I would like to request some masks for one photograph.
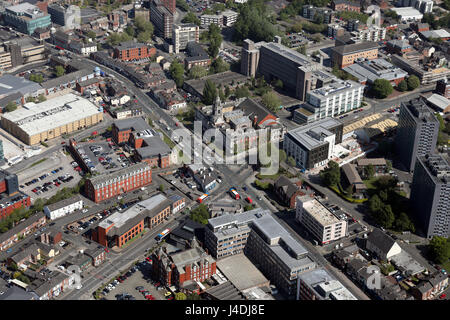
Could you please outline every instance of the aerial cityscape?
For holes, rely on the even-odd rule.
[[[148,300],[147,304],[176,300],[252,302],[278,300],[449,300],[450,232],[450,0],[0,0],[0,300]],[[193,303],[185,315],[227,316],[220,308],[197,310]],[[262,305],[225,311],[231,314],[263,315]]]

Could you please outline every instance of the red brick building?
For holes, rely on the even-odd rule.
[[[112,130],[112,136],[115,143],[119,144],[129,143],[136,151],[134,156],[136,161],[141,162],[146,162],[151,167],[167,168],[171,163],[170,158],[171,150],[161,138],[157,132],[152,129],[143,118],[131,118],[129,119],[118,120],[113,123]]]
[[[168,287],[174,285],[178,286],[182,290],[186,285],[191,285],[197,281],[202,282],[209,278],[216,273],[216,262],[213,257],[208,254],[194,241],[193,247],[190,249],[172,254],[168,254],[164,248],[160,248],[157,252],[153,254],[153,273],[156,279]]]
[[[305,189],[301,189],[302,183],[301,179],[295,182],[290,180],[284,176],[280,176],[274,184],[274,191],[275,193],[285,205],[292,209],[296,208],[296,198],[300,196],[304,196],[305,195],[310,194],[314,196],[313,192]]]
[[[46,224],[47,218],[43,212],[39,212],[31,216],[27,219],[21,223],[17,224],[16,226],[4,233],[0,234],[0,252],[6,250],[10,247],[16,243],[20,241],[20,238],[34,232]]]
[[[161,0],[161,2],[165,8],[166,7],[173,15],[175,13],[176,9],[176,0]]]
[[[19,185],[17,175],[8,173],[4,171],[0,171],[0,219],[6,218],[8,216],[16,209],[23,207],[28,207],[32,204],[29,196],[19,190]]]
[[[92,239],[105,247],[112,247],[116,246],[120,248],[129,241],[143,232],[146,226],[151,229],[163,223],[168,216],[172,213],[172,201],[162,194],[158,194],[150,198],[140,202],[127,210],[122,212],[118,212],[108,217],[108,219],[101,222],[93,232]]]
[[[85,186],[86,193],[91,200],[97,203],[106,200],[124,193],[132,191],[141,187],[149,185],[152,181],[152,171],[150,167],[147,163],[139,163],[112,173],[94,177],[86,181],[86,188]]]
[[[114,58],[124,61],[138,60],[153,57],[156,53],[156,47],[148,46],[142,43],[136,43],[132,41],[124,42],[114,48]]]
[[[361,6],[359,2],[355,2],[346,0],[333,0],[331,3],[331,8],[335,11],[343,11],[360,12],[360,10]]]

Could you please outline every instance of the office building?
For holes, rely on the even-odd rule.
[[[6,114],[2,116],[1,123],[3,128],[20,140],[29,145],[33,145],[45,141],[97,124],[103,120],[103,111],[86,99],[70,93],[65,95],[59,96],[37,104],[33,102],[29,102],[22,108]]]
[[[334,13],[332,10],[325,8],[319,8],[315,7],[312,5],[303,5],[302,10],[302,16],[310,20],[315,20],[313,19],[317,16],[315,15],[321,15],[323,18],[323,23],[325,24],[329,24],[333,22],[334,18]]]
[[[309,256],[309,252],[295,239],[269,214],[256,218],[251,225],[252,230],[248,237],[244,252],[251,261],[256,264],[265,277],[290,299],[295,299],[297,292],[297,280],[298,276],[305,272],[315,269],[317,265]]]
[[[120,211],[113,214],[99,223],[97,227],[93,232],[92,236],[93,240],[106,247],[110,248],[116,246],[120,248],[135,237],[142,233],[145,227],[151,229],[163,223],[167,217],[172,214],[171,207],[172,201],[162,194],[157,194],[147,199],[141,201],[124,211]]]
[[[373,84],[376,79],[383,79],[387,80],[394,86],[396,86],[408,76],[407,72],[393,65],[387,61],[383,59],[376,59],[372,60],[368,60],[358,61],[351,65],[342,69],[357,78],[361,84]]]
[[[337,280],[324,268],[318,268],[302,274],[298,278],[299,282],[297,299],[302,300],[357,300],[357,298],[344,286]]]
[[[309,58],[294,50],[288,48],[279,43],[274,42],[270,43],[261,42],[256,44],[248,39],[244,41],[241,58],[241,72],[247,76],[254,77],[258,74],[263,75],[267,82],[271,82],[275,79],[281,80],[285,89],[290,90],[295,93],[295,97],[301,100],[305,100],[306,92],[314,86],[315,81],[313,73],[322,69],[321,65],[314,62]]]
[[[440,236],[448,238],[450,235],[450,166],[446,160],[440,155],[430,155],[426,155],[418,156],[415,165],[410,197],[412,205],[411,206],[416,214],[417,221],[428,238],[435,236]]]
[[[296,214],[295,220],[303,226],[318,240],[320,244],[327,244],[333,241],[341,239],[347,235],[347,222],[344,217],[339,216],[332,212],[317,199],[309,197],[297,197]]]
[[[301,114],[297,114],[297,122],[302,123],[307,123],[330,117],[335,117],[340,114],[348,112],[357,109],[361,107],[362,98],[364,90],[364,86],[351,80],[345,80],[335,79],[335,80],[321,87],[311,90],[306,93],[306,103],[302,105],[301,110],[309,111],[312,114],[307,114],[301,119]]]
[[[435,150],[439,128],[439,122],[431,110],[427,106],[424,101],[419,98],[401,104],[396,136],[395,138],[396,154],[399,156],[402,163],[409,172],[414,170],[416,158],[428,154],[433,154]]]
[[[152,46],[149,46],[143,43],[139,43],[132,41],[127,41],[129,42],[124,42],[119,45],[114,47],[114,58],[119,59],[123,61],[127,61],[147,59],[153,57],[156,53],[156,48]]]
[[[239,13],[231,10],[227,10],[222,12],[223,20],[223,26],[225,27],[229,27],[234,25],[237,20],[238,14]]]
[[[385,39],[386,37],[387,29],[383,27],[371,26],[370,27],[363,29],[358,30],[357,28],[355,31],[358,39],[364,41],[377,42]]]
[[[27,2],[24,2],[19,4],[5,8],[5,10],[3,14],[3,18],[6,24],[10,25],[20,32],[30,35],[34,33],[35,29],[40,28],[47,28],[51,23],[51,19],[50,15],[42,11],[38,7]]]
[[[412,7],[407,7],[395,8],[396,7],[390,9],[395,12],[399,17],[401,21],[402,22],[406,22],[421,21],[423,17],[423,14],[418,10]]]
[[[297,165],[305,169],[309,169],[324,165],[331,159],[333,154],[335,145],[342,143],[343,125],[339,120],[332,118],[327,118],[288,131],[285,135],[283,146],[284,150],[288,156],[292,156],[296,161]]]
[[[342,45],[332,48],[331,56],[333,65],[337,66],[342,69],[354,63],[358,59],[365,59],[372,60],[378,58],[378,44],[373,42],[363,42],[351,44]]]
[[[402,7],[410,7],[414,8],[418,10],[423,14],[427,13],[431,13],[433,10],[433,0],[401,0],[400,3]]]
[[[174,25],[173,28],[172,42],[174,46],[175,53],[179,53],[180,51],[185,50],[189,42],[194,42],[199,43],[199,27],[194,24],[180,24],[178,25]]]
[[[224,18],[222,14],[212,15],[205,14],[200,16],[201,26],[205,28],[208,28],[210,24],[215,24],[220,27],[222,27]]]
[[[130,191],[149,185],[152,181],[152,171],[149,165],[145,163],[139,163],[119,170],[115,172],[93,177],[87,180],[85,185],[86,193],[91,200],[97,203]]]
[[[61,5],[56,3],[52,3],[47,7],[47,11],[51,18],[52,23],[58,25],[63,26],[65,30],[72,30],[80,27],[81,19],[80,7],[73,5]]]
[[[155,27],[155,33],[160,36],[164,38],[168,39],[172,37],[173,22],[174,21],[173,17],[173,13],[166,7],[164,5],[161,0],[153,0],[150,5],[150,19]]]
[[[436,82],[436,92],[441,95],[448,99],[450,98],[450,83],[449,83],[447,78],[443,79],[442,79]]]

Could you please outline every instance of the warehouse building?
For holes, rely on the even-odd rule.
[[[33,145],[45,141],[59,137],[64,134],[66,134],[89,127],[103,121],[103,111],[88,100],[70,93],[37,104],[32,102],[28,103],[22,108],[6,114],[2,116],[1,123],[3,128],[20,140],[29,145]]]

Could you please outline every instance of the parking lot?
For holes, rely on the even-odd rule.
[[[104,295],[107,300],[121,300],[121,295],[128,296],[126,300],[165,300],[164,294],[168,291],[162,288],[158,290],[152,283],[150,279],[151,271],[152,266],[150,262],[146,261],[138,264],[135,269],[131,268],[125,279],[119,279],[114,281],[115,284],[112,290],[107,290],[108,292]],[[144,297],[144,293],[147,293],[148,297],[147,299]],[[143,288],[139,288],[142,292],[135,288],[140,287]],[[154,298],[150,299],[150,294]],[[131,296],[134,298],[129,298]]]
[[[18,178],[20,186],[20,190],[34,198],[42,197],[47,199],[54,195],[60,189],[64,187],[75,187],[81,178],[71,165],[73,158],[59,151],[58,151],[46,158],[37,159],[36,162],[18,174]]]
[[[126,167],[130,165],[130,160],[127,159],[125,155],[120,148],[112,146],[109,142],[100,142],[88,143],[81,143],[77,145],[76,149],[81,159],[89,169],[92,172],[105,172],[109,171],[114,170],[121,167]],[[78,160],[76,164],[80,165],[80,160]],[[80,170],[81,168],[74,167],[77,169],[75,170]]]

